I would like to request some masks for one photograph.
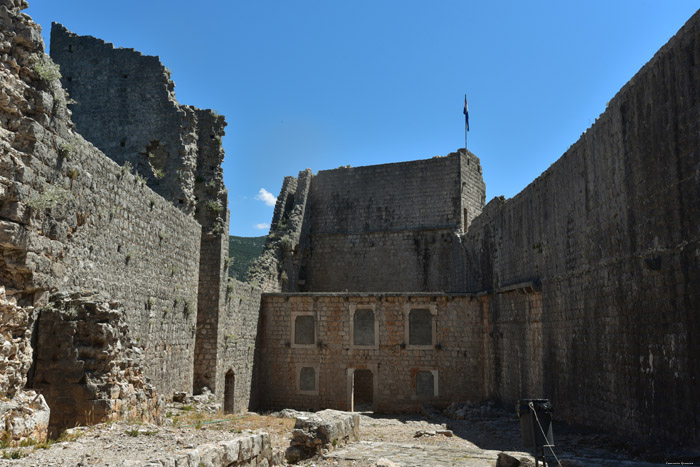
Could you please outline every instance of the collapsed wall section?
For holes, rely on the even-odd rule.
[[[152,379],[160,393],[191,389],[201,226],[190,216],[183,213],[145,186],[142,178],[133,174],[128,167],[120,167],[72,130],[66,95],[59,82],[60,70],[44,53],[39,27],[19,12],[27,3],[5,0],[2,4],[2,48],[0,103],[0,218],[0,255],[2,263],[2,284],[20,307],[36,307],[46,303],[49,292],[98,291],[121,303],[130,334],[144,349],[146,375]]]
[[[75,293],[52,295],[50,304],[39,311],[35,333],[34,363],[29,374],[27,385],[41,393],[51,408],[49,431],[55,437],[68,428],[123,418],[153,423],[161,421],[162,409],[162,399],[156,396],[155,388],[148,382],[143,370],[144,359],[142,350],[130,335],[130,329],[125,319],[126,315],[117,302],[108,302],[104,294]]]
[[[307,169],[299,173],[298,177],[285,176],[280,193],[277,199],[269,234],[262,254],[254,263],[249,270],[249,282],[261,288],[263,292],[296,292],[306,287],[304,260],[310,254],[309,223],[310,212],[307,207],[310,187],[313,177],[311,170]]]
[[[539,279],[542,287],[541,299],[533,301],[518,294],[496,294],[489,297],[486,354],[492,356],[487,372],[492,396],[511,402],[524,397],[551,397],[558,417],[575,423],[590,424],[645,437],[697,444],[700,439],[700,385],[700,329],[697,314],[700,302],[700,164],[700,12],[696,14],[612,100],[595,124],[553,165],[512,200],[494,199],[471,225],[466,240],[469,291],[495,291],[506,286]]]

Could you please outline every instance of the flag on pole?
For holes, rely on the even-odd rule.
[[[469,118],[468,111],[467,98],[465,93],[464,105],[464,109],[463,112],[465,116],[465,131],[469,131]]]

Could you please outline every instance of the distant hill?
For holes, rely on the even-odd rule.
[[[261,255],[266,241],[266,236],[254,237],[247,237],[229,236],[229,255],[230,259],[229,276],[237,279],[241,281],[247,281],[247,272],[253,261]]]

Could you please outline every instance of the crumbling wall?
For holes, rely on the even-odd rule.
[[[371,395],[371,406],[366,408],[381,412],[417,411],[425,403],[444,407],[454,400],[482,400],[484,393],[483,376],[482,302],[475,297],[463,294],[447,295],[372,293],[305,293],[301,294],[264,294],[262,299],[259,350],[260,360],[258,384],[261,408],[274,409],[288,407],[313,410],[328,408],[351,411],[354,372],[364,370],[372,372],[367,388],[359,388],[359,381],[355,381],[356,399],[363,390]],[[426,341],[414,342],[410,324],[412,310],[422,310],[427,318]],[[355,317],[360,310],[371,310],[373,327],[355,326]],[[370,328],[372,333],[368,343],[367,336],[356,339],[355,333],[366,332]],[[300,329],[306,318],[310,319],[311,326]]]
[[[673,39],[609,102],[607,110],[558,161],[512,200],[494,199],[471,225],[466,241],[470,291],[491,290],[539,278],[542,295],[496,294],[488,297],[488,334],[484,334],[491,394],[510,403],[521,397],[547,397],[553,400],[556,417],[640,436],[696,444],[700,439],[700,358],[700,326],[696,313],[700,306],[700,93],[700,13],[696,13]]]
[[[309,191],[313,175],[309,168],[299,173],[298,178],[289,176],[285,177],[281,191],[277,199],[269,234],[262,254],[250,268],[248,282],[261,287],[264,292],[294,292],[305,289],[306,285],[305,276],[304,261],[310,253],[309,224],[310,213],[307,208]]]
[[[313,178],[309,195],[310,225],[309,231],[311,248],[304,262],[304,291],[453,291],[452,266],[454,233],[462,231],[466,223],[481,211],[483,205],[484,187],[478,158],[469,153],[459,152],[447,156],[411,162],[321,171]]]
[[[32,365],[32,327],[37,315],[33,307],[19,307],[14,299],[8,299],[4,287],[0,285],[0,395],[0,442],[5,445],[16,445],[27,440],[44,441],[48,434],[50,410],[43,396],[25,387],[28,373]]]
[[[199,258],[196,341],[193,392],[199,392],[204,386],[214,389],[220,376],[216,371],[216,356],[219,316],[225,311],[226,265],[228,254],[228,226],[227,197],[221,165],[224,157],[222,138],[226,124],[223,117],[212,111],[179,104],[175,98],[173,82],[169,78],[170,73],[160,62],[158,57],[146,56],[132,49],[122,49],[90,36],[79,36],[54,22],[51,35],[51,56],[61,65],[63,72],[62,82],[75,101],[70,104],[78,131],[115,161],[122,163],[128,162],[152,189],[197,220],[202,228]]]
[[[0,253],[2,284],[20,307],[45,306],[50,291],[99,291],[122,303],[133,336],[144,348],[146,372],[161,393],[191,389],[200,238],[201,226],[148,188],[141,177],[134,175],[129,167],[120,167],[73,131],[67,97],[60,84],[58,68],[44,52],[38,26],[20,12],[26,2],[2,0],[0,79],[0,218]]]
[[[77,424],[92,424],[120,418],[156,422],[161,418],[162,404],[152,385],[148,383],[143,370],[143,351],[130,334],[124,310],[117,302],[107,302],[105,296],[75,293],[53,295],[50,304],[40,310],[35,331],[34,365],[29,374],[28,386],[40,392],[52,409],[49,426],[50,434],[55,435]]]
[[[74,121],[77,131],[120,165],[128,161],[147,182],[151,188],[165,198],[171,200],[186,212],[193,213],[195,208],[194,189],[198,139],[195,108],[180,106],[175,99],[174,84],[170,79],[170,72],[160,62],[158,57],[143,55],[133,49],[116,48],[111,44],[90,36],[81,36],[71,33],[62,24],[52,23],[50,57],[61,66],[62,74],[61,82],[70,95]]]

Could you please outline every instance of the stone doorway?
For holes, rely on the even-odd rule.
[[[229,370],[225,376],[224,401],[224,413],[229,414],[234,413],[235,409],[235,375],[233,370]]]
[[[352,410],[358,412],[373,411],[374,407],[374,376],[371,370],[367,369],[357,369],[353,371],[352,380]]]

